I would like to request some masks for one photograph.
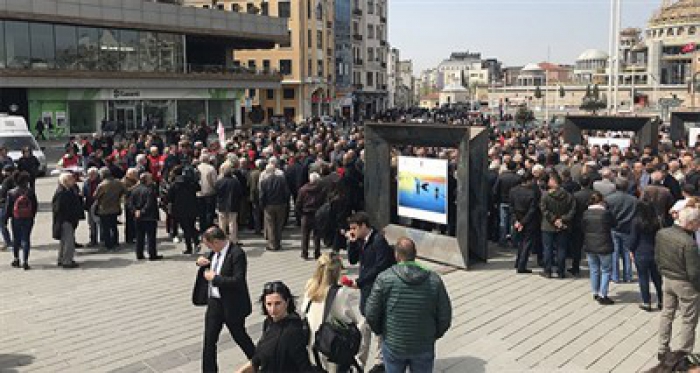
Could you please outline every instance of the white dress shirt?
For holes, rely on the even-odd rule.
[[[221,269],[227,253],[229,249],[230,244],[227,244],[225,248],[218,253],[216,253],[212,256],[211,269],[217,276],[220,275]],[[220,294],[218,286],[213,286],[212,281],[209,281],[209,293],[210,297],[216,298],[220,298]]]

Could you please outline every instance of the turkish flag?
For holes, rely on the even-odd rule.
[[[688,53],[695,52],[696,50],[696,43],[689,43],[682,48],[681,53]]]

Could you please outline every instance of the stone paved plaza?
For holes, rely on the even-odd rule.
[[[118,253],[107,253],[93,249],[80,249],[77,259],[83,266],[75,271],[56,268],[56,243],[51,238],[50,199],[56,183],[55,178],[45,178],[38,181],[41,210],[33,234],[32,271],[11,269],[9,252],[0,252],[0,372],[198,372],[200,364],[204,308],[192,307],[190,299],[196,269],[193,257],[180,254],[183,246],[163,241],[159,247],[167,259],[160,262],[137,262],[131,248],[123,246]],[[509,253],[502,253],[488,263],[463,272],[436,267],[443,274],[454,308],[453,326],[438,344],[436,372],[635,372],[653,365],[656,353],[659,312],[647,314],[637,308],[637,284],[612,285],[611,295],[617,304],[607,307],[600,306],[591,299],[587,279],[546,280],[538,276],[515,276]],[[315,265],[299,259],[298,236],[291,227],[282,253],[266,253],[260,239],[244,236],[245,247],[249,260],[249,284],[254,298],[268,280],[284,280],[299,294]],[[244,356],[226,333],[222,333],[219,354],[221,370],[232,372],[244,362]],[[257,306],[254,315],[248,319],[248,328],[254,340],[260,337],[262,317]],[[79,228],[78,242],[87,241],[87,231],[84,224]],[[356,268],[347,268],[354,275]]]

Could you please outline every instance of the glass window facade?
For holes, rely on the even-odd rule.
[[[77,44],[78,50],[78,67],[82,70],[97,70],[99,59],[99,31],[97,28],[83,27],[78,27],[78,37]]]
[[[0,20],[0,68],[23,69],[100,70],[105,71],[184,72],[184,39],[182,34],[161,33],[126,29],[114,29],[53,24],[49,23]]]
[[[31,47],[31,69],[54,69],[56,60],[55,57],[55,48],[54,29],[53,25],[42,23],[30,23]]]
[[[31,53],[30,48],[29,23],[20,21],[5,21],[5,42],[7,65],[8,68],[19,69],[27,69],[30,67]]]
[[[177,102],[177,118],[179,123],[183,126],[190,122],[199,123],[203,120],[206,120],[206,102],[203,100],[182,100]]]
[[[55,35],[56,67],[57,69],[72,70],[76,69],[78,65],[78,48],[77,29],[75,26],[61,25],[56,25],[54,31]]]

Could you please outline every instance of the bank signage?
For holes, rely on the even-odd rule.
[[[113,92],[113,98],[116,99],[125,99],[140,98],[142,93],[138,90],[115,89],[114,88]]]

